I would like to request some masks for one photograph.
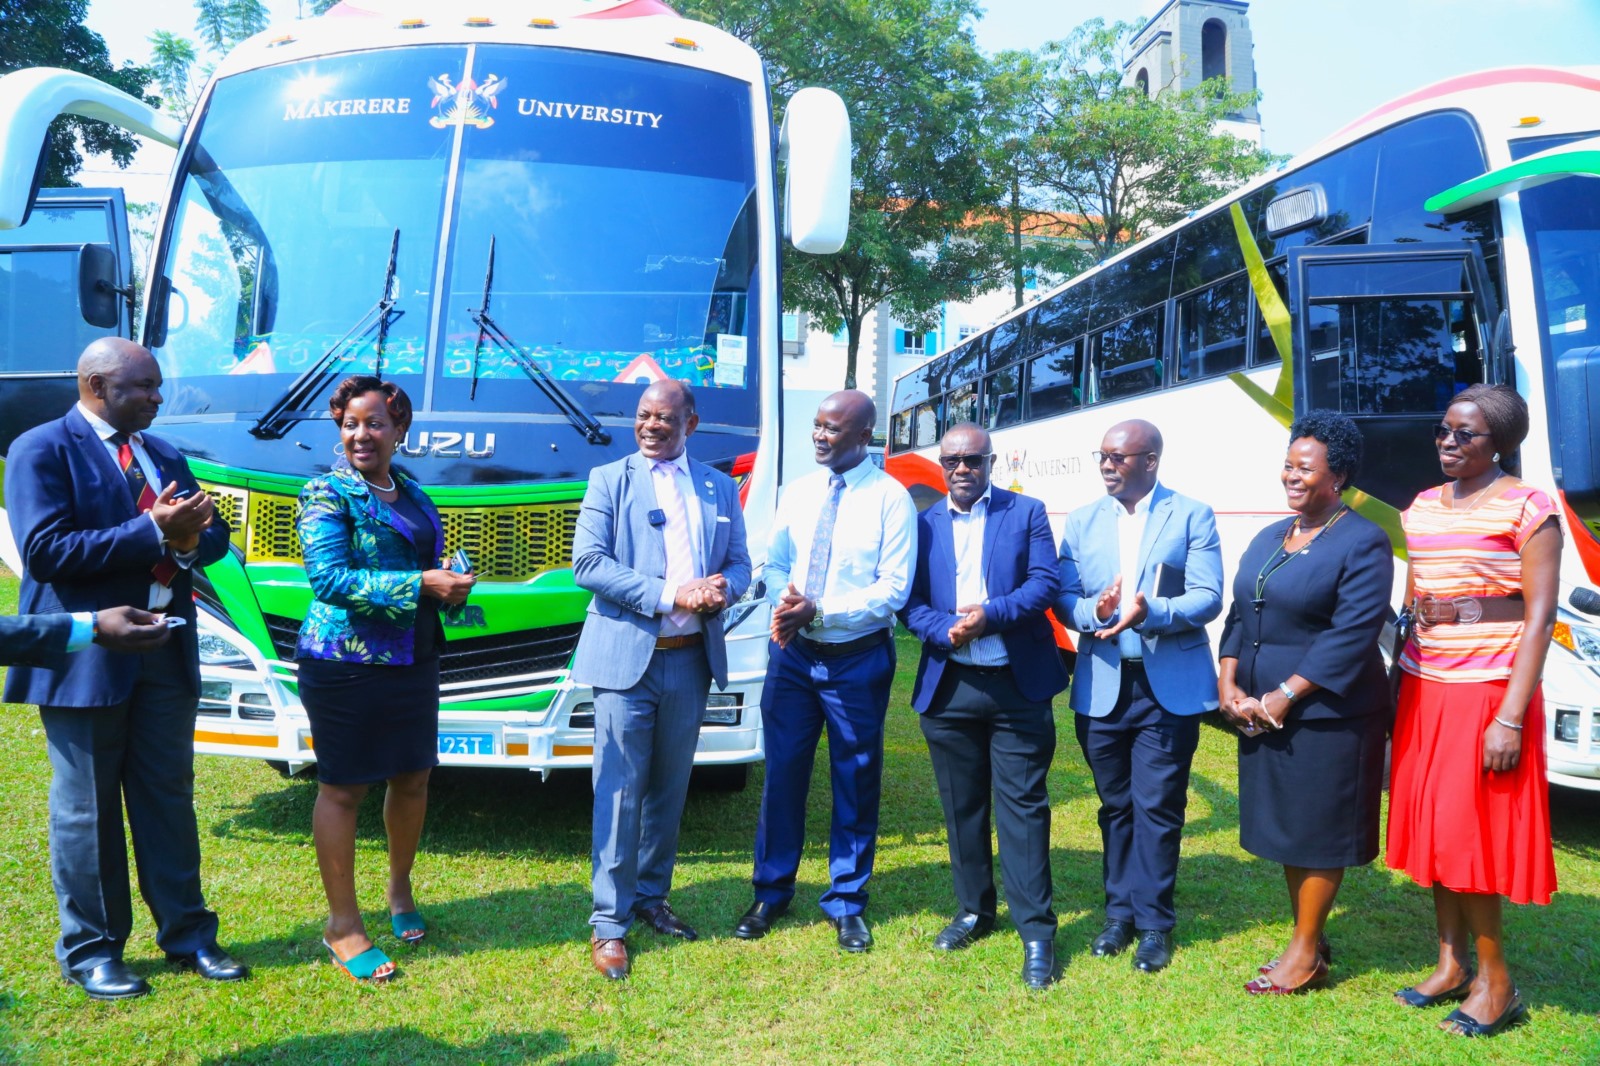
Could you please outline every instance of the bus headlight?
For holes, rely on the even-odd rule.
[[[1574,744],[1578,743],[1582,716],[1579,710],[1557,710],[1555,717],[1554,735],[1558,741]],[[1600,718],[1591,720],[1590,729],[1591,744],[1600,744]]]
[[[247,667],[251,663],[245,651],[226,636],[214,630],[202,627],[196,633],[200,663],[205,666],[222,667]]]
[[[1590,661],[1600,661],[1600,631],[1594,627],[1563,622],[1557,622],[1554,627],[1552,639],[1581,658]]]
[[[740,722],[742,697],[736,693],[714,693],[708,696],[703,724],[719,726],[736,726]]]

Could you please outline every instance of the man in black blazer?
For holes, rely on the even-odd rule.
[[[916,569],[902,621],[924,643],[912,699],[927,741],[947,823],[954,887],[961,910],[933,942],[941,951],[962,949],[994,928],[997,906],[990,843],[991,789],[999,801],[995,819],[1010,916],[1024,943],[1023,980],[1030,988],[1043,989],[1056,979],[1054,939],[1056,929],[1050,863],[1050,806],[1046,783],[1056,738],[1051,698],[1066,687],[1067,679],[1046,614],[1060,587],[1055,545],[1042,503],[989,485],[993,453],[989,434],[977,424],[952,426],[940,443],[940,458],[949,495],[919,516]]]
[[[90,343],[78,361],[79,402],[61,418],[29,430],[13,443],[5,464],[4,499],[23,567],[19,610],[34,613],[98,612],[126,606],[165,614],[179,623],[162,646],[136,655],[116,654],[101,646],[43,655],[38,665],[17,665],[6,673],[5,700],[39,705],[52,767],[49,840],[61,931],[55,952],[64,976],[96,1000],[143,996],[150,987],[122,961],[133,918],[123,821],[125,804],[143,898],[155,916],[157,941],[171,962],[213,980],[238,980],[248,972],[217,945],[217,916],[207,908],[201,891],[199,841],[193,802],[193,730],[200,687],[191,569],[217,561],[227,552],[228,531],[177,450],[147,432],[161,405],[161,371],[151,352],[126,339],[106,338]]]
[[[45,657],[83,650],[92,643],[116,652],[133,653],[153,650],[169,640],[170,632],[160,616],[136,608],[120,606],[100,611],[0,616],[0,667],[21,664],[39,665]]]

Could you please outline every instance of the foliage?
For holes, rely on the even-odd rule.
[[[1121,54],[1137,27],[1093,19],[1066,39],[1045,45],[1038,55],[1032,86],[1033,128],[1023,136],[1025,171],[1022,181],[1040,192],[1055,215],[1092,248],[1098,261],[1240,185],[1265,169],[1274,158],[1250,144],[1216,128],[1216,123],[1254,103],[1256,94],[1230,92],[1225,79],[1214,79],[1184,92],[1168,87],[1152,98],[1133,86],[1123,86]]]
[[[263,0],[196,0],[197,18],[195,28],[202,42],[209,48],[219,53],[225,52],[233,46],[266,28],[270,20],[270,14]]]
[[[803,85],[831,87],[844,98],[852,119],[853,181],[849,240],[837,255],[807,256],[785,249],[784,305],[807,312],[821,329],[849,331],[844,387],[854,387],[864,321],[873,308],[884,305],[911,330],[932,328],[940,302],[965,298],[999,280],[1003,234],[997,226],[981,224],[998,196],[981,161],[981,83],[986,66],[972,39],[970,23],[979,10],[975,0],[827,0],[803,5],[781,0],[701,0],[685,13],[718,24],[753,45],[766,61],[776,112]]]
[[[156,30],[148,38],[152,49],[151,64],[156,78],[162,89],[162,102],[165,110],[186,121],[194,106],[197,90],[193,70],[198,56],[193,40],[162,30]]]
[[[104,39],[83,25],[89,0],[0,0],[0,74],[31,67],[54,66],[82,72],[155,105],[156,99],[143,96],[153,77],[151,70],[128,63],[118,67],[112,64]],[[47,187],[74,186],[73,175],[81,168],[85,154],[109,154],[118,167],[128,167],[139,145],[136,136],[105,123],[73,116],[62,116],[52,123],[43,185]]]

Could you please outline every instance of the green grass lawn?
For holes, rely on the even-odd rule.
[[[1553,804],[1561,891],[1552,906],[1508,909],[1509,942],[1532,1023],[1490,1042],[1453,1039],[1432,1028],[1447,1011],[1398,1007],[1388,994],[1426,974],[1434,958],[1430,894],[1377,864],[1351,872],[1328,930],[1338,953],[1330,991],[1266,1002],[1239,990],[1288,935],[1281,872],[1239,850],[1234,747],[1229,734],[1207,727],[1195,763],[1180,882],[1177,961],[1162,975],[1137,975],[1126,958],[1096,960],[1086,950],[1101,921],[1096,797],[1064,707],[1058,711],[1059,748],[1051,778],[1055,883],[1064,979],[1048,993],[1029,993],[1019,982],[1020,946],[1009,928],[959,955],[936,954],[929,942],[953,911],[941,812],[924,744],[907,703],[915,646],[901,639],[902,673],[890,711],[882,832],[869,912],[878,945],[868,956],[842,956],[813,902],[825,883],[828,802],[825,774],[814,783],[798,910],[762,942],[736,941],[729,931],[746,904],[761,775],[742,795],[692,794],[684,822],[674,907],[704,935],[698,944],[669,943],[644,929],[633,934],[634,978],[616,987],[591,970],[588,957],[589,796],[586,780],[484,770],[437,773],[416,891],[432,931],[425,947],[403,950],[387,933],[382,825],[375,796],[362,819],[358,874],[371,928],[404,974],[387,988],[356,987],[327,962],[319,943],[322,903],[309,830],[315,784],[284,780],[258,761],[200,757],[196,790],[208,900],[222,917],[222,942],[255,969],[249,982],[218,986],[167,970],[141,910],[126,959],[155,986],[152,996],[125,1004],[93,1004],[60,980],[51,950],[57,927],[45,839],[48,768],[40,726],[30,707],[0,708],[0,740],[10,753],[0,773],[0,891],[6,930],[0,954],[0,1061],[96,1063],[153,1062],[921,1063],[1593,1063],[1600,1060],[1600,796],[1557,791]],[[0,610],[14,610],[16,581],[0,576]]]

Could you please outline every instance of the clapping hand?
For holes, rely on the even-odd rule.
[[[957,623],[948,630],[948,638],[952,649],[958,649],[982,636],[985,630],[987,621],[985,608],[981,605],[971,605],[959,608]]]
[[[679,586],[673,601],[677,607],[703,614],[715,614],[728,606],[728,583],[720,573],[696,579]]]
[[[173,481],[164,486],[150,508],[150,514],[170,547],[176,551],[187,552],[195,550],[198,546],[200,535],[214,520],[214,504],[208,493],[194,492],[180,499],[175,498],[178,491],[177,481]]]

